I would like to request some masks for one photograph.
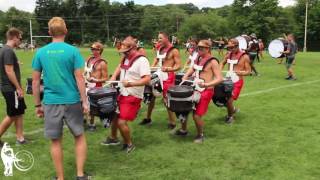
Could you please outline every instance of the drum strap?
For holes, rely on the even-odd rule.
[[[101,59],[96,59],[96,58],[92,56],[92,57],[89,58],[86,63],[84,72],[84,76],[87,78],[91,77],[90,76],[90,73],[95,69],[96,65],[97,65],[101,62],[103,61],[106,62],[104,59],[100,58]]]
[[[157,51],[157,58],[159,61],[159,66],[161,67],[163,66],[163,62],[167,57],[168,54],[174,49],[176,48],[171,44],[166,48],[163,47],[161,48]]]
[[[138,52],[135,53],[126,58],[122,58],[120,68],[121,66],[121,70],[122,69],[128,70],[138,58],[142,57],[146,57],[145,56]]]

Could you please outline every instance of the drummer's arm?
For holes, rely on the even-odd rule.
[[[128,83],[124,86],[126,87],[141,86],[143,86],[149,84],[151,80],[151,76],[149,75],[146,75],[142,76],[140,80],[131,82],[126,82]]]
[[[159,60],[156,58],[154,58],[154,60],[151,66],[152,67],[156,67],[158,63]]]
[[[114,72],[111,78],[110,77],[110,81],[115,81],[120,74],[121,70],[120,69],[120,63]]]
[[[218,63],[216,61],[212,61],[211,64],[212,64],[211,68],[213,72],[214,76],[214,80],[210,81],[212,82],[205,83],[205,87],[213,87],[219,84],[223,81],[223,78],[221,70]]]
[[[290,48],[289,46],[287,49],[288,50],[281,52],[285,54],[290,54],[291,49]]]
[[[251,74],[251,72],[250,59],[248,55],[245,55],[240,58],[244,60],[244,71],[241,71],[235,73],[239,76],[246,76]]]
[[[106,62],[102,62],[101,64],[102,72],[101,70],[102,76],[101,80],[100,78],[99,80],[100,82],[104,82],[108,80],[108,72],[107,63]]]
[[[189,68],[188,70],[183,77],[182,80],[187,80],[189,76],[191,76],[194,72],[194,68]]]
[[[227,54],[222,61],[221,61],[219,65],[221,71],[222,70],[223,70],[225,65],[227,62]]]
[[[165,71],[163,72],[173,72],[177,71],[181,69],[181,60],[179,52],[177,49],[173,49],[175,50],[172,50],[174,62],[174,66],[172,67],[165,67]]]

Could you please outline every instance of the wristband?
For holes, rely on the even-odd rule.
[[[36,108],[39,107],[43,106],[40,104],[37,105],[35,105]]]

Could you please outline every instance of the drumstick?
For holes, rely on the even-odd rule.
[[[106,84],[102,87],[105,87],[113,83],[118,83],[118,84],[123,82],[121,81],[107,81],[105,82]],[[130,82],[134,82],[132,81],[127,81]]]
[[[189,82],[194,83],[194,81],[192,80],[184,80],[178,85],[180,86],[185,82]]]
[[[161,67],[150,67],[151,71],[152,69],[157,70],[163,68]],[[165,68],[173,68],[171,67],[162,67]]]
[[[241,73],[245,73],[247,71],[230,71],[232,72]],[[221,71],[224,73],[231,72],[229,71]]]

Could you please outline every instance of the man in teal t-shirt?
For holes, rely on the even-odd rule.
[[[85,83],[83,73],[84,61],[79,52],[78,49],[64,42],[65,36],[67,33],[66,25],[63,19],[59,17],[54,17],[49,22],[49,33],[52,37],[52,42],[38,50],[32,62],[33,74],[32,76],[33,80],[33,93],[36,105],[35,104],[37,117],[44,117],[45,121],[45,128],[44,132],[46,137],[51,139],[51,155],[56,169],[57,179],[64,179],[63,164],[62,141],[63,125],[65,122],[75,138],[75,145],[77,173],[77,179],[85,180],[89,179],[89,176],[85,174],[83,170],[86,158],[87,146],[84,134],[83,121],[83,112],[88,113],[88,103],[85,91]],[[44,88],[44,93],[43,106],[40,101],[40,80],[41,74],[43,74]]]
[[[44,87],[44,95],[43,104],[47,105],[50,104],[72,104],[80,102],[80,96],[77,85],[75,77],[73,72],[78,69],[83,69],[84,65],[84,60],[79,53],[78,49],[64,42],[53,42],[49,44],[38,50],[33,60],[32,65],[33,70],[38,71],[43,73]]]

